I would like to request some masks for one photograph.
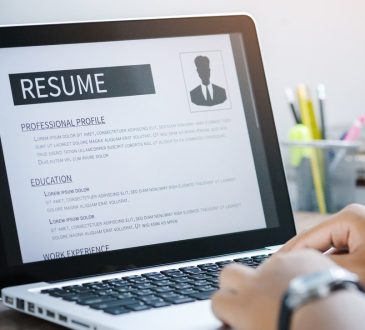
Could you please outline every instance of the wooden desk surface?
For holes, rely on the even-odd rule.
[[[0,303],[0,330],[40,330],[38,329],[46,330],[61,330],[66,328],[58,326],[43,320],[32,317],[9,309]],[[305,213],[295,214],[295,222],[298,234],[299,233],[308,229],[323,221],[327,217],[321,215],[315,214]]]

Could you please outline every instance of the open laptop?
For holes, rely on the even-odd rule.
[[[0,172],[1,218],[0,277],[3,302],[7,307],[74,329],[214,329],[220,326],[211,311],[209,298],[219,286],[219,271],[227,264],[234,262],[256,267],[295,233],[292,215],[254,22],[248,15],[231,15],[150,19],[29,26],[0,27]]]

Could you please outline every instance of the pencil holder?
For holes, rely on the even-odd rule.
[[[329,213],[337,212],[347,205],[354,202],[355,198],[356,175],[355,156],[359,148],[359,144],[350,142],[322,140],[308,142],[284,141],[280,143],[289,193],[292,205],[294,211]]]

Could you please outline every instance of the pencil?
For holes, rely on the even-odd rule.
[[[296,124],[302,124],[302,121],[300,117],[300,114],[297,112],[295,104],[295,98],[293,90],[289,88],[287,88],[286,91],[286,93],[289,105],[290,108]]]
[[[315,114],[312,100],[310,99],[309,92],[306,86],[302,85],[301,85],[299,86],[298,87],[298,96],[302,121],[309,129],[311,134],[312,139],[316,140],[321,138],[321,133],[320,133]]]
[[[298,97],[303,124],[307,126],[309,130],[311,139],[318,139],[320,135],[316,121],[315,117],[314,112],[313,104],[309,98],[307,88],[301,84],[298,88]],[[323,187],[322,182],[322,177],[320,167],[320,161],[319,156],[317,152],[314,148],[311,148],[310,158],[312,177],[315,190],[317,202],[320,213],[324,214],[327,213],[326,201]]]

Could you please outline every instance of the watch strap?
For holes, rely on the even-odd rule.
[[[288,302],[289,296],[290,294],[288,290],[287,290],[282,299],[280,309],[278,326],[278,330],[290,330],[290,326],[292,315],[294,311],[289,305]],[[334,292],[339,290],[351,288],[354,288],[361,292],[365,293],[364,289],[360,283],[351,281],[344,281],[340,282],[335,282],[331,287],[331,288],[330,292]]]
[[[278,330],[289,330],[290,328],[290,323],[293,311],[289,306],[287,303],[287,300],[289,295],[288,290],[283,296],[280,308],[279,319],[279,325]]]

